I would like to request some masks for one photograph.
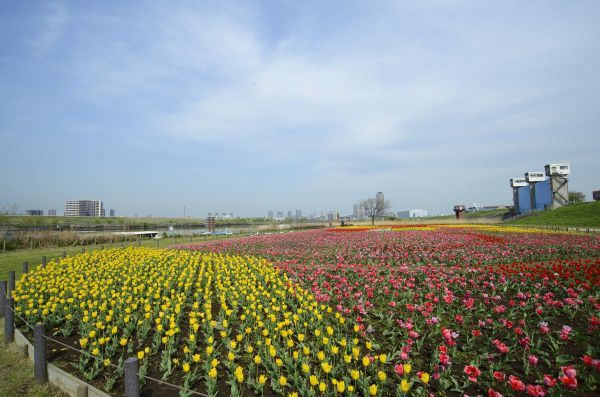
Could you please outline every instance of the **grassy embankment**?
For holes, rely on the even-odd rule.
[[[185,218],[133,217],[72,217],[56,216],[52,217],[46,216],[18,216],[0,215],[0,226],[7,226],[25,228],[56,226],[66,227],[70,226],[83,227],[110,226],[124,226],[154,228],[172,226],[177,227],[184,226],[196,226],[205,224],[207,218]],[[231,219],[217,219],[215,224],[226,226],[269,223],[263,218],[233,218]]]
[[[0,396],[7,397],[63,397],[65,395],[53,387],[48,384],[42,385],[35,385],[33,377],[33,368],[30,361],[21,354],[15,344],[4,345],[3,342],[0,346],[0,378]],[[0,339],[3,340],[4,336],[4,322],[0,319]]]
[[[552,210],[541,211],[535,212],[530,216],[506,222],[509,224],[532,226],[561,227],[596,228],[600,228],[600,201],[590,202],[574,204]]]

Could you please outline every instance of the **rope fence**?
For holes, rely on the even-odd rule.
[[[48,380],[46,374],[42,375],[37,373],[36,368],[41,367],[46,368],[47,364],[45,346],[39,350],[36,345],[39,345],[39,339],[52,342],[100,362],[101,359],[86,351],[74,347],[51,337],[47,336],[42,332],[40,336],[36,338],[36,334],[40,328],[43,330],[44,325],[40,324],[33,326],[17,313],[12,305],[12,299],[6,299],[3,290],[2,295],[3,300],[9,301],[11,304],[0,305],[1,310],[5,316],[5,344],[12,342],[12,336],[14,333],[14,317],[18,318],[28,328],[34,333],[34,358],[34,373],[36,373],[36,382],[43,383]],[[139,366],[137,357],[130,357],[125,362],[125,377],[124,381],[126,390],[126,397],[139,397]],[[144,374],[141,378],[179,390],[191,395],[195,395],[203,397],[210,397],[209,395],[182,387]],[[108,366],[119,369],[119,367],[111,362]],[[132,367],[131,363],[135,369],[134,371],[127,371]],[[133,388],[127,386],[134,384]],[[11,336],[6,334],[11,332]]]

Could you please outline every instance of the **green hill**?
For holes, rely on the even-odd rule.
[[[600,200],[593,202],[589,202],[574,204],[552,210],[534,212],[533,215],[506,222],[510,224],[544,226],[559,226],[572,227],[595,228],[600,228]]]

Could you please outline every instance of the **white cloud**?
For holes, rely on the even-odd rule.
[[[63,33],[68,20],[68,11],[64,3],[60,2],[45,2],[42,7],[43,17],[41,30],[31,43],[35,56],[43,56],[49,53],[57,43]]]
[[[590,23],[579,26],[562,17],[559,7],[481,5],[459,0],[450,6],[438,1],[382,9],[350,5],[337,15],[328,14],[329,5],[295,6],[288,14],[262,9],[256,4],[223,9],[191,4],[150,5],[142,9],[123,4],[88,7],[68,11],[59,5],[48,7],[44,33],[36,40],[40,54],[57,48],[68,18],[72,33],[63,66],[68,94],[87,106],[79,122],[101,132],[120,115],[126,120],[119,127],[139,143],[149,136],[206,150],[232,152],[248,163],[277,164],[273,169],[301,167],[298,185],[317,192],[329,186],[342,186],[349,191],[359,185],[378,186],[422,172],[443,169],[446,176],[463,167],[463,178],[484,178],[483,168],[505,173],[507,165],[500,157],[509,156],[516,165],[531,154],[525,149],[546,134],[577,118],[578,103],[565,107],[562,98],[583,93],[588,103],[594,103],[598,57],[591,49]],[[561,151],[544,142],[544,156]],[[585,139],[589,129],[579,128],[572,135]],[[565,6],[571,18],[578,10]],[[573,138],[571,154],[578,153]],[[584,108],[588,120],[593,110]],[[74,122],[73,131],[82,127]],[[590,92],[582,92],[574,83]]]

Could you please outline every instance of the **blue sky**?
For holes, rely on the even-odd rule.
[[[351,214],[353,203],[383,191],[395,210],[422,208],[434,213],[449,212],[455,203],[509,204],[513,195],[507,180],[529,171],[541,170],[546,162],[572,162],[571,189],[582,191],[591,199],[591,191],[600,188],[599,148],[600,58],[600,1],[445,1],[379,2],[332,1],[191,2],[4,2],[0,16],[0,207],[16,202],[22,208],[63,209],[66,199],[97,198],[122,215],[175,216],[183,212],[200,217],[211,211],[230,211],[243,216],[264,216],[269,209],[301,209],[305,212],[336,210]]]

